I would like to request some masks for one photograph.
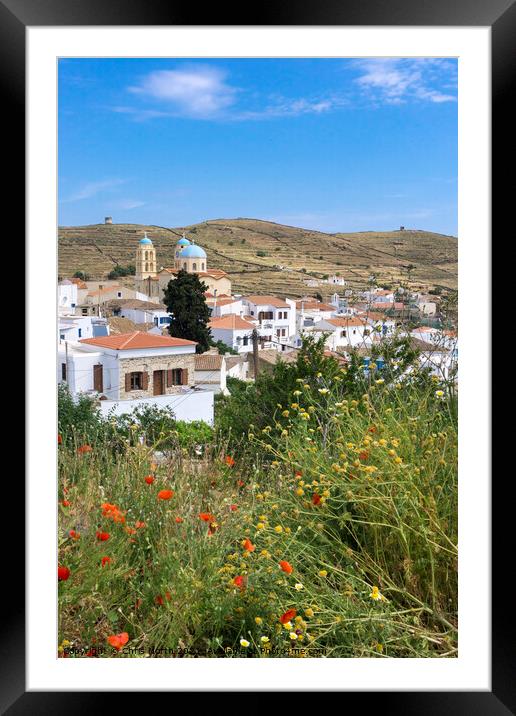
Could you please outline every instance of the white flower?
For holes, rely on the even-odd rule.
[[[245,648],[249,647],[250,646],[250,642],[244,639],[241,639],[240,641],[240,645]]]
[[[298,591],[300,591],[304,589],[303,585],[300,583],[296,583],[295,585],[295,589]]]

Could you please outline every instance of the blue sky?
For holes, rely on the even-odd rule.
[[[150,58],[146,59],[64,59],[59,62],[59,219],[61,226],[100,223],[110,214],[114,222],[180,226],[217,218],[251,217],[330,232],[396,229],[399,225],[457,235],[457,62],[453,59],[176,59]]]

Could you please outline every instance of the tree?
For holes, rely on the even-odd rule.
[[[197,275],[180,270],[175,280],[171,280],[164,292],[164,302],[171,317],[171,321],[169,325],[170,336],[196,341],[198,344],[196,348],[196,353],[203,353],[208,349],[212,339],[211,332],[207,324],[210,318],[210,314],[204,294],[208,287],[200,281]]]

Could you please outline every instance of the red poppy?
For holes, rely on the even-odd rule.
[[[107,541],[110,537],[109,533],[104,532],[100,531],[97,531],[96,534],[97,539],[100,541]]]
[[[359,453],[359,459],[363,461],[366,461],[369,457],[369,452],[367,451],[363,451]]]
[[[158,605],[163,605],[164,601],[163,602],[163,597],[160,595],[158,595],[155,599],[155,603]]]
[[[231,467],[235,465],[235,460],[230,456],[226,456],[225,459],[226,464]]]
[[[238,509],[238,505],[234,504],[233,504],[231,505],[230,506],[230,511],[237,511]]]
[[[155,479],[152,475],[147,475],[144,479],[147,484],[149,485],[153,483]]]
[[[124,523],[125,519],[124,515],[116,505],[108,503],[103,503],[101,506],[103,515],[117,523]]]
[[[312,503],[315,505],[319,505],[321,501],[321,497],[318,493],[314,493],[312,496]]]
[[[136,529],[126,526],[125,530],[128,534],[132,535],[136,533]]]
[[[129,638],[128,633],[124,632],[117,635],[112,635],[107,637],[108,643],[113,647],[118,650],[128,642]]]
[[[242,589],[246,588],[245,587],[245,577],[243,576],[236,576],[233,580],[233,584],[239,588]]]
[[[142,529],[146,527],[146,523],[142,521],[136,521],[135,524],[135,528],[138,529]]]
[[[166,591],[165,594],[165,598],[168,600],[172,599],[171,598],[171,593],[168,591]]]
[[[287,623],[288,622],[292,619],[296,617],[297,613],[296,609],[289,609],[280,616],[279,621],[283,624]]]
[[[302,476],[302,472],[300,471],[296,471],[295,474],[296,477],[300,477]]]
[[[214,516],[210,513],[201,512],[203,513],[199,513],[199,517],[202,521],[209,522],[215,521],[213,520],[215,519]]]
[[[57,439],[58,445],[62,444],[62,438],[61,434],[58,434]]]
[[[101,566],[103,567],[107,564],[113,563],[112,562],[112,558],[111,558],[107,556],[103,556],[101,560]]]
[[[162,490],[157,495],[158,499],[164,500],[168,500],[173,497],[174,493],[172,490]]]
[[[255,547],[252,543],[248,538],[246,538],[244,544],[244,549],[249,552],[251,552],[255,551]]]
[[[371,433],[375,433],[377,432],[377,428],[374,426],[372,426],[368,428],[368,432]]]
[[[67,507],[71,505],[70,501],[66,500],[62,500],[61,503],[63,507]]]
[[[72,529],[72,530],[69,531],[69,536],[74,539],[76,540],[80,538],[80,533],[79,533]]]
[[[178,524],[183,523],[184,519],[179,516],[178,515],[175,519],[175,522],[178,523]]]
[[[77,449],[77,451],[79,454],[83,454],[87,453],[92,452],[93,448],[90,445],[86,444],[81,446]]]
[[[58,580],[61,581],[67,581],[70,575],[70,569],[67,567],[62,566],[58,566]]]
[[[293,568],[288,561],[283,560],[279,562],[279,565],[282,570],[283,571],[288,574],[292,574]]]
[[[245,485],[244,481],[240,480],[237,481],[237,486],[242,487]]]
[[[136,610],[140,607],[143,602],[144,601],[140,598],[138,598],[135,603],[134,608]]]

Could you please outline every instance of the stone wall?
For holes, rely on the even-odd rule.
[[[153,397],[153,372],[158,370],[181,369],[188,369],[188,387],[192,387],[195,383],[195,360],[193,352],[192,354],[172,355],[166,355],[153,357],[120,359],[120,369],[119,373],[120,379],[119,390],[120,400],[135,399]],[[132,390],[126,393],[125,386],[125,374],[133,372],[141,372],[148,372],[148,390]],[[187,386],[166,386],[166,374],[164,377],[164,395],[170,395],[182,393]]]

